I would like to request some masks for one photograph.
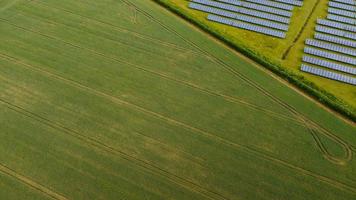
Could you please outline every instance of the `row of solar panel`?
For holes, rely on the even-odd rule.
[[[331,27],[336,28],[343,30],[352,32],[356,32],[356,26],[348,25],[347,25],[343,23],[333,21],[329,20],[322,19],[318,19],[317,22],[317,24],[323,25]]]
[[[356,18],[356,13],[354,12],[342,10],[343,9],[331,8],[329,6],[328,11],[328,13],[334,14],[347,17],[352,18]]]
[[[303,1],[299,0],[274,0],[282,3],[293,5],[296,6],[302,6],[303,5]]]
[[[290,11],[293,10],[294,6],[282,3],[279,3],[275,1],[265,0],[266,1],[256,0],[245,0],[245,1],[258,4],[267,6],[281,9]]]
[[[241,22],[239,22],[229,19],[215,15],[209,14],[208,16],[208,20],[224,24],[239,28],[265,34],[281,38],[285,38],[286,36],[285,32],[275,30],[254,25]]]
[[[250,3],[245,1],[235,0],[217,0],[217,1],[233,5],[256,10],[264,12],[278,15],[286,17],[290,17],[292,16],[292,12],[279,9],[270,7],[263,5],[256,4],[254,3]]]
[[[302,63],[301,70],[305,72],[306,72],[323,77],[329,78],[330,79],[335,80],[346,83],[354,85],[356,85],[356,78],[355,78],[341,74],[318,68],[313,67],[303,64]]]
[[[329,34],[337,36],[341,36],[342,37],[351,39],[356,40],[356,34],[341,30],[335,29],[336,28],[331,28],[323,26],[317,25],[316,27],[316,31]]]
[[[214,8],[200,4],[195,3],[191,2],[189,5],[190,8],[206,12],[234,19],[241,21],[242,21],[259,25],[277,29],[285,31],[288,30],[288,26],[284,24],[277,23],[266,20],[258,19],[259,18],[250,17],[245,15],[241,15],[226,11],[220,9]]]
[[[349,48],[338,45],[332,44],[333,43],[324,42],[312,39],[307,39],[304,44],[315,47],[332,51],[348,55],[352,56],[356,56],[356,50]]]
[[[356,67],[350,67],[340,64],[333,62],[332,62],[325,60],[320,59],[315,57],[307,56],[303,56],[302,61],[308,63],[316,65],[339,71],[351,74],[356,75]]]
[[[354,25],[356,25],[356,19],[354,19],[346,17],[336,15],[332,14],[328,14],[327,17],[327,19],[336,21],[349,24]]]
[[[354,0],[333,0],[340,3],[342,3],[352,5],[356,5],[356,1]]]
[[[354,49],[356,46],[356,25],[356,20],[354,19],[356,16],[355,10],[353,10],[354,0],[335,0],[329,2],[328,14],[327,19],[318,19],[317,21],[316,32],[314,36],[315,39],[307,39],[304,43],[309,46],[304,48],[304,53],[309,55],[304,55],[302,61],[309,64],[354,75],[356,75],[356,63],[356,50]],[[356,78],[349,76],[337,73],[324,69],[313,67],[302,63],[301,68],[302,71],[323,77],[351,84],[356,85]],[[344,63],[346,64],[339,64]]]
[[[269,20],[283,23],[287,24],[290,23],[290,19],[285,17],[280,16],[267,13],[253,10],[239,7],[232,5],[227,4],[209,0],[192,0],[192,2],[198,3],[203,5],[210,6],[226,10],[241,14],[248,15],[260,18]]]
[[[329,2],[329,7],[332,7],[341,9],[350,11],[354,12],[356,10],[356,6],[348,5],[341,3],[330,1]]]
[[[338,44],[350,47],[356,48],[356,41],[348,40],[349,39],[344,39],[340,37],[334,36],[329,35],[320,33],[315,33],[314,38],[317,39]]]
[[[304,49],[304,53],[305,53],[316,56],[341,62],[353,65],[356,65],[356,59],[354,58],[342,55],[329,52],[309,47],[305,47]]]

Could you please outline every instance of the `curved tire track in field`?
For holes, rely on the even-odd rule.
[[[119,150],[100,141],[90,137],[86,136],[81,133],[63,126],[60,124],[49,120],[43,117],[14,104],[13,104],[2,99],[0,99],[0,103],[4,104],[6,106],[10,109],[27,117],[31,119],[41,123],[56,130],[71,136],[89,145],[102,150],[109,153],[119,156],[123,159],[128,161],[146,171],[164,178],[171,182],[181,186],[186,189],[206,197],[213,200],[219,200],[217,199],[225,200],[229,200],[229,199],[216,192],[209,190],[190,180],[179,176],[172,173],[159,167],[148,161],[138,158],[127,153],[123,151]]]
[[[117,45],[124,46],[127,48],[130,48],[139,52],[148,54],[152,56],[156,56],[157,54],[154,52],[150,50],[140,47],[138,46],[140,45],[131,45],[128,43],[118,40],[104,37],[100,35],[96,35],[92,33],[88,32],[86,33],[89,35],[90,35],[94,36],[103,40],[105,40]],[[44,19],[40,17],[36,16],[30,16],[32,19],[47,23],[53,25],[67,27],[65,28],[70,29],[74,32],[77,32],[78,34],[79,29],[75,29],[74,27],[64,24],[60,23],[50,20]],[[173,55],[166,55],[168,56],[163,56],[161,59],[166,62],[171,62],[169,63],[176,61],[173,57],[170,57]],[[24,17],[29,17],[21,11],[17,11],[19,12],[17,13],[18,17],[20,15]],[[0,18],[0,20],[5,20],[2,18]],[[48,36],[51,37],[55,37],[53,36]]]
[[[6,174],[7,175],[21,182],[31,188],[42,193],[43,194],[53,199],[58,200],[69,200],[61,194],[58,193],[30,179],[18,173],[4,165],[0,163],[0,173]]]
[[[137,34],[145,37],[149,37],[150,36],[146,36],[139,34],[141,33],[134,32],[130,30],[115,26],[115,25],[102,21],[96,20],[98,19],[93,19],[89,17],[75,13],[71,11],[60,8],[49,6],[42,2],[37,0],[32,1],[35,2],[49,8],[53,8],[59,10],[70,13],[77,16],[88,19],[88,20],[104,24],[112,27],[116,29],[121,29],[125,31],[133,34]],[[50,36],[31,30],[26,30],[39,34],[41,34],[52,39],[55,39],[68,44],[75,47],[85,49],[92,52],[105,57],[116,60],[116,61],[121,62],[128,64],[132,66],[137,66],[137,65],[121,60],[107,56],[94,50],[78,46],[79,45],[72,44],[61,39],[56,38],[52,36]],[[235,99],[237,103],[238,102],[248,105],[249,104],[256,108],[260,110],[264,110],[268,112],[277,116],[279,115],[281,117],[285,119],[295,120],[293,118],[270,111],[258,106],[256,106],[247,102],[243,102],[235,97],[227,96],[229,95],[217,94],[220,96],[224,96],[228,99]],[[215,59],[209,55],[205,54],[205,53],[200,51],[198,52],[194,52],[190,49],[183,49],[183,50],[192,52],[192,53],[196,54],[200,54],[205,56],[209,58],[214,61]],[[157,75],[162,75],[162,74],[148,70],[145,69],[145,71],[150,71],[152,74],[152,72]],[[161,43],[165,43],[165,41],[155,39],[153,40],[157,40],[161,45]],[[6,23],[8,23],[22,29],[25,29],[9,22]],[[130,5],[132,6],[130,7],[135,7],[137,11],[142,12],[135,6]],[[175,81],[188,83],[187,82],[175,79]],[[197,89],[202,89],[196,86],[198,85],[195,85],[196,90]],[[190,86],[193,86],[195,84],[189,83]],[[2,19],[0,20],[4,20],[8,21],[6,19]],[[168,79],[172,79],[174,78],[170,78]],[[208,89],[204,89],[202,90],[206,90]],[[166,74],[165,77],[167,77]]]
[[[62,11],[79,17],[96,23],[111,27],[116,30],[120,32],[127,33],[134,35],[136,37],[155,43],[164,46],[173,48],[179,51],[181,51],[191,53],[195,55],[205,55],[200,52],[197,52],[191,49],[186,48],[173,43],[172,43],[165,41],[137,32],[133,30],[127,29],[104,21],[79,14],[66,9],[60,8],[54,6],[50,6],[45,3],[38,0],[34,0],[32,1],[38,5],[41,5],[49,9],[53,9]]]
[[[95,95],[100,96],[116,104],[130,107],[135,110],[148,114],[158,119],[160,119],[176,126],[179,126],[185,129],[190,130],[196,133],[206,137],[220,143],[231,147],[237,150],[241,150],[249,153],[261,158],[272,162],[272,163],[281,165],[292,169],[298,172],[315,178],[323,182],[328,184],[341,190],[350,192],[356,194],[356,188],[354,187],[338,181],[322,175],[320,175],[306,169],[296,166],[285,161],[272,156],[265,153],[257,150],[245,145],[234,143],[209,132],[191,126],[184,123],[171,118],[167,117],[131,103],[122,100],[118,98],[94,89],[81,84],[75,81],[67,79],[58,75],[38,69],[31,67],[33,66],[26,65],[26,67],[41,73],[48,77],[56,79],[73,87],[86,91]],[[1,100],[0,101],[8,105],[15,106],[10,103],[2,100]],[[39,117],[43,120],[49,121],[41,116],[36,116]],[[107,146],[106,144],[100,143],[98,140],[97,142],[101,145]],[[53,126],[53,122],[45,124]],[[95,140],[91,138],[85,138],[91,141]],[[62,129],[67,129],[66,127],[62,127]],[[31,113],[32,116],[37,114]],[[79,137],[87,137],[81,135]],[[139,159],[135,158],[135,160],[141,160]],[[171,174],[175,177],[177,175]],[[21,108],[24,111],[29,112]],[[194,184],[196,183],[190,182]]]
[[[236,75],[242,79],[246,81],[253,86],[257,86],[253,84],[253,82],[251,83],[250,81],[252,80],[250,80],[246,77],[244,77],[244,75],[237,73],[238,74],[234,73],[233,67],[232,69],[231,67],[227,65],[223,62],[218,59],[216,60],[216,58],[213,60],[218,61],[218,63],[222,63],[221,62],[224,64],[222,66],[232,73]],[[261,92],[265,94],[265,95],[270,97],[270,98],[274,99],[273,96],[274,95],[270,96],[272,94],[270,94],[266,91],[263,90],[263,87]],[[318,128],[320,128],[319,125],[314,125]],[[288,108],[288,103],[287,106]],[[289,110],[292,111],[294,110]]]
[[[349,145],[349,144],[342,139],[332,133],[319,125],[319,124],[309,119],[304,115],[297,111],[294,107],[280,99],[276,96],[266,90],[256,82],[243,74],[237,71],[232,67],[227,64],[222,60],[199,47],[200,46],[186,38],[174,30],[167,26],[162,22],[154,17],[152,15],[141,9],[129,0],[121,0],[129,4],[127,5],[135,6],[137,10],[150,19],[168,31],[177,36],[209,57],[218,64],[226,70],[240,79],[244,81],[278,104],[288,110],[291,114],[304,123],[310,134],[315,134],[312,132],[317,132],[330,139],[342,147],[345,151],[345,158],[338,158],[324,151],[324,149],[317,145],[323,156],[328,160],[335,164],[341,164],[343,165],[350,161],[351,161],[353,154]],[[313,136],[314,141],[318,144],[319,143]]]
[[[54,122],[48,120],[34,113],[27,111],[20,107],[0,99],[1,103],[6,105],[8,108],[13,110],[23,115],[46,125],[50,127],[65,133],[82,141],[92,146],[114,154],[118,155],[124,159],[130,161],[135,164],[143,168],[152,173],[165,177],[172,182],[182,186],[196,192],[201,193],[197,191],[189,186],[180,184],[182,182],[173,180],[169,176],[165,175],[165,171],[161,172],[161,168],[154,166],[151,169],[151,164],[146,161],[137,158],[130,155],[126,153],[113,148],[92,138],[86,136],[58,124]],[[323,182],[328,184],[341,190],[350,192],[356,194],[356,189],[352,186],[346,184],[315,173],[310,171],[293,165],[287,162],[273,157],[262,152],[257,151],[248,147],[232,143],[230,141],[226,141],[230,145],[237,148],[245,151],[263,159],[271,161],[276,164],[280,164],[286,167],[296,170],[302,174],[311,176]],[[223,143],[223,139],[218,140]],[[178,177],[180,181],[180,179],[186,180],[185,179]],[[176,175],[172,174],[174,179]],[[167,172],[170,176],[172,173]],[[194,182],[194,186],[198,186]],[[157,173],[155,169],[159,171]],[[144,165],[148,164],[148,166]],[[138,161],[139,163],[135,162]]]
[[[131,133],[141,137],[145,138],[151,142],[152,143],[158,144],[164,149],[170,152],[174,152],[175,154],[180,156],[183,155],[182,158],[187,160],[192,163],[201,167],[205,168],[207,167],[204,163],[205,159],[196,156],[178,147],[174,147],[167,144],[161,141],[156,138],[152,137],[141,132],[136,130],[131,132],[129,133]],[[39,101],[42,97],[35,95],[31,91],[24,87],[20,86],[14,81],[0,75],[0,82],[1,80],[4,84],[5,81],[7,85],[15,86],[17,89],[30,94]],[[90,119],[89,122],[95,123],[99,126],[104,129],[111,126],[111,124],[108,124],[102,121],[95,121]],[[125,133],[114,128],[113,132],[119,135],[121,135]],[[81,113],[81,117],[82,116],[88,117],[88,120],[91,116],[92,115],[85,113]],[[54,107],[58,105],[56,105],[50,102],[46,102],[47,106],[52,106]],[[74,110],[70,110],[71,112],[76,113]],[[1,53],[0,54],[0,58],[2,58]],[[18,64],[20,63],[15,63]]]
[[[95,50],[79,46],[79,45],[71,43],[57,37],[46,34],[36,31],[25,28],[12,23],[5,19],[0,18],[0,22],[1,21],[17,28],[40,35],[40,36],[59,41],[70,46],[88,51],[104,58],[109,59],[113,61],[125,64],[145,72],[158,76],[167,80],[170,80],[195,89],[208,94],[220,97],[230,102],[240,104],[265,113],[265,114],[281,119],[287,120],[294,123],[300,123],[300,121],[290,117],[264,108],[237,98],[215,92],[201,87],[195,84],[189,82],[176,79],[162,73],[150,70],[143,66],[136,65],[124,60],[109,56],[106,55],[100,52],[95,51]],[[4,57],[12,57],[1,53],[0,53]]]

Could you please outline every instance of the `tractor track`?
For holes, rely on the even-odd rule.
[[[231,67],[227,65],[222,61],[218,58],[214,61],[219,64],[230,73],[236,76],[258,90],[263,94],[268,97],[272,100],[291,112],[294,116],[302,122],[305,123],[305,127],[311,130],[310,127],[311,127],[321,134],[325,135],[327,138],[331,139],[336,142],[343,147],[347,151],[345,152],[346,158],[342,163],[350,161],[352,157],[352,152],[348,146],[346,142],[342,141],[342,140],[326,130],[319,127],[319,125],[313,122],[310,124],[309,120],[304,117],[306,116],[301,115],[297,110],[288,104],[284,102],[277,97],[267,91],[252,80],[240,73],[235,70]],[[51,39],[58,40],[69,45],[79,48],[86,49],[102,56],[107,57],[105,54],[100,53],[93,50],[89,49],[76,45],[55,37],[47,35],[37,31],[32,30],[10,23],[5,19],[0,19],[7,23],[18,28],[38,34]],[[326,152],[319,148],[322,154],[323,153],[324,157],[329,158],[333,156],[329,154],[324,154]],[[333,159],[340,160],[339,158],[335,158]],[[212,54],[210,57],[214,58]],[[334,162],[336,164],[340,162]],[[317,143],[319,141],[314,141]]]
[[[43,194],[51,198],[51,199],[60,200],[69,200],[69,199],[62,195],[36,182],[25,176],[20,174],[4,165],[0,163],[0,172],[9,176],[21,182],[31,188],[42,193]]]
[[[211,58],[222,67],[230,73],[234,75],[257,89],[263,94],[271,99],[283,107],[287,109],[295,116],[302,121],[311,129],[310,131],[313,136],[317,135],[311,130],[314,130],[323,135],[333,140],[342,146],[346,149],[347,159],[351,160],[352,156],[352,151],[350,146],[340,138],[336,136],[332,133],[325,129],[315,122],[309,119],[302,114],[297,111],[294,107],[289,104],[284,102],[266,90],[258,84],[244,75],[240,73],[220,59],[209,53],[210,52],[205,51],[193,42],[190,41],[175,31],[171,29],[155,18],[149,14],[144,11],[140,10],[137,6],[129,1],[123,0],[130,5],[135,6],[137,10],[145,15],[163,27],[187,42],[197,49]],[[322,181],[339,188],[345,190],[356,193],[356,189],[353,187],[340,182],[336,181],[324,176],[316,174],[312,172],[299,167],[293,165],[289,163],[275,158],[242,145],[237,145],[240,148],[271,161],[281,164],[290,168],[292,168],[302,173],[316,178]],[[148,112],[155,116],[173,122],[172,120],[162,117],[153,112]],[[141,108],[134,105],[130,105],[139,110],[143,112],[147,112],[147,110]],[[321,150],[325,147],[319,145],[318,139],[314,139],[318,145]],[[224,141],[228,144],[234,146],[236,145],[228,141]],[[115,98],[117,101],[117,98],[103,95],[110,99]],[[219,139],[217,140],[223,142],[224,140]],[[82,89],[87,87],[81,86]],[[124,102],[118,101],[122,103]]]
[[[131,6],[135,6],[137,10],[150,19],[161,26],[163,28],[180,38],[198,50],[214,60],[218,64],[229,72],[258,90],[263,94],[283,107],[288,110],[296,117],[301,120],[306,124],[306,128],[312,127],[316,131],[337,143],[345,149],[345,153],[346,157],[342,163],[349,162],[352,158],[352,152],[348,143],[343,140],[319,125],[318,123],[309,119],[305,116],[297,111],[294,107],[287,103],[283,101],[276,96],[266,90],[256,82],[249,78],[243,74],[237,71],[232,67],[227,64],[222,60],[199,47],[200,46],[196,44],[166,25],[158,19],[153,16],[140,8],[129,0],[121,0]],[[333,157],[329,154],[322,154],[328,157]],[[341,160],[338,158],[334,158],[332,159]],[[332,162],[336,164],[340,162],[338,162]],[[322,149],[319,150],[323,153]],[[314,141],[317,143],[319,141]]]
[[[244,105],[258,111],[264,112],[264,113],[277,118],[290,121],[294,123],[300,123],[300,121],[286,115],[277,113],[261,107],[257,105],[250,103],[232,96],[226,95],[209,90],[197,85],[186,81],[176,79],[162,73],[150,70],[143,66],[137,65],[124,60],[109,56],[100,52],[71,43],[50,35],[44,34],[40,32],[31,30],[17,25],[9,22],[5,19],[0,18],[0,22],[1,21],[17,28],[37,34],[50,39],[59,41],[73,47],[85,50],[102,57],[113,61],[128,65],[142,71],[158,76],[167,80],[170,80],[195,89],[208,94],[220,97],[232,103],[236,103],[242,105]],[[11,57],[11,56],[1,53],[2,55],[7,57]]]
[[[228,198],[224,197],[218,193],[209,190],[197,184],[192,181],[173,174],[168,171],[161,168],[145,160],[138,158],[127,153],[110,146],[95,139],[84,135],[74,130],[68,128],[34,113],[23,108],[19,106],[13,104],[2,99],[0,99],[0,103],[6,106],[10,109],[18,113],[31,119],[41,123],[56,130],[71,136],[89,145],[115,155],[119,156],[124,159],[140,167],[145,171],[157,175],[166,179],[171,182],[181,186],[191,191],[206,197],[210,199],[215,200],[219,199],[228,200]]]
[[[175,125],[202,135],[217,142],[231,147],[237,150],[242,150],[249,153],[266,160],[270,161],[275,164],[277,164],[293,169],[298,172],[305,175],[311,176],[321,181],[330,185],[338,188],[342,190],[351,192],[356,194],[356,189],[352,186],[346,184],[332,179],[315,173],[311,171],[305,169],[294,165],[280,159],[274,157],[265,153],[261,152],[246,145],[234,143],[209,132],[196,128],[171,118],[162,115],[122,100],[115,97],[96,90],[76,82],[72,80],[69,80],[57,75],[42,71],[46,76],[54,78],[70,85],[77,88],[91,93],[98,96],[105,98],[110,101],[119,105],[130,107],[133,109],[152,116],[155,118],[160,119],[169,123]],[[10,103],[5,101],[5,104],[15,106]],[[37,114],[32,113],[33,116]],[[44,117],[38,116],[42,119]],[[88,138],[86,138],[92,140],[94,139]],[[39,71],[38,69],[35,71]],[[4,102],[3,100],[0,101]]]
[[[192,54],[203,55],[201,52],[197,52],[182,46],[165,41],[155,38],[152,37],[148,35],[145,35],[136,31],[125,28],[97,19],[92,18],[87,16],[76,13],[72,11],[57,7],[53,6],[50,6],[43,2],[38,0],[34,0],[32,1],[38,5],[41,5],[49,9],[53,9],[62,11],[90,21],[107,26],[111,27],[115,30],[120,32],[134,35],[136,37],[164,46],[176,49],[177,50],[190,53]]]

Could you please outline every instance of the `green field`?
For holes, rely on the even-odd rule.
[[[354,113],[351,115],[356,116],[356,91],[354,86],[301,72],[300,67],[302,59],[305,39],[312,38],[315,32],[316,22],[318,18],[325,18],[327,14],[328,1],[318,0],[312,0],[304,1],[303,7],[295,7],[293,13],[289,30],[285,39],[280,39],[249,31],[232,27],[209,21],[206,18],[208,14],[188,8],[189,0],[154,0],[168,6],[190,19],[212,33],[219,36],[232,45],[249,52],[260,59],[275,66],[279,66],[293,76],[300,76],[319,90],[328,93],[328,96],[332,96],[329,101],[337,102],[349,112]]]
[[[121,200],[167,199],[188,200],[208,199],[215,200],[272,199],[308,199],[339,200],[356,198],[356,130],[355,125],[345,121],[274,77],[259,66],[244,58],[150,0],[32,0],[0,0],[0,200],[50,199],[65,200],[86,200],[90,199]]]

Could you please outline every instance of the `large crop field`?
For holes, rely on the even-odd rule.
[[[268,199],[272,200],[297,199],[349,200],[356,199],[356,126],[338,117],[251,61],[243,57],[150,0],[0,0],[0,200],[36,200],[45,199],[68,200],[134,200],[157,199],[198,200],[202,199],[221,200]]]

